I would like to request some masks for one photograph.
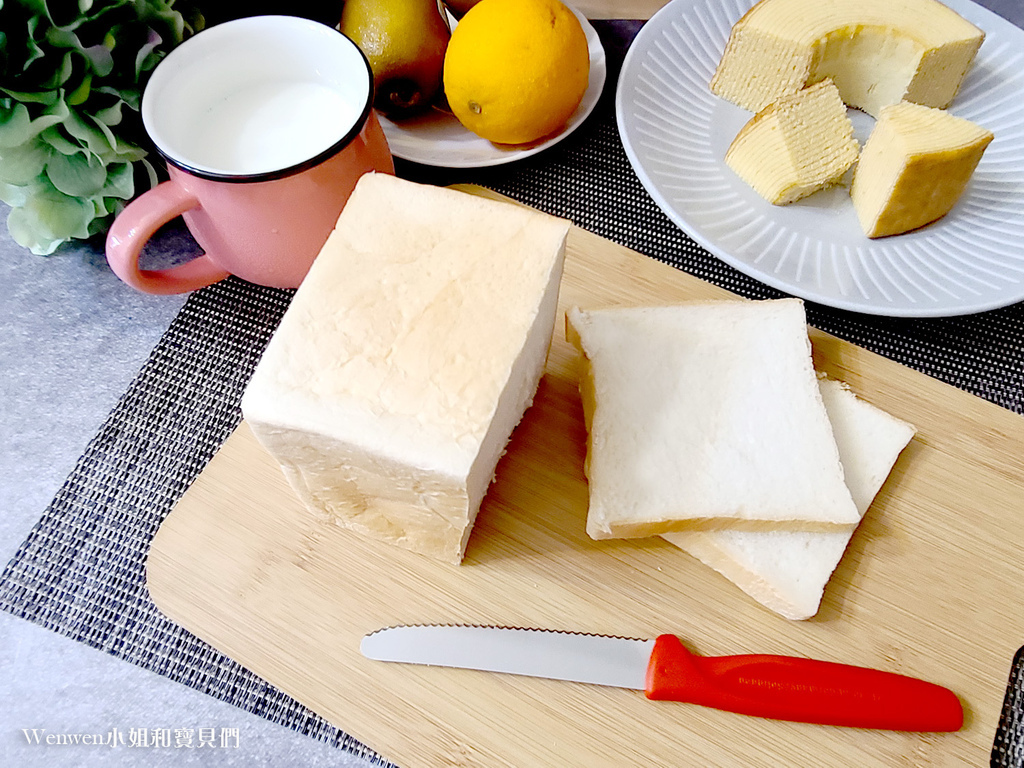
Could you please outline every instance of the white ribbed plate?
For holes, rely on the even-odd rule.
[[[846,188],[829,189],[782,208],[765,202],[723,163],[730,142],[752,114],[713,95],[708,86],[733,24],[754,4],[754,0],[673,0],[644,25],[626,56],[616,94],[617,121],[628,158],[645,188],[670,219],[710,252],[743,273],[790,294],[837,308],[879,315],[917,317],[964,315],[1024,301],[1024,31],[968,0],[944,0],[946,4],[986,32],[986,39],[950,111],[987,127],[995,135],[962,198],[946,217],[915,232],[873,241],[863,235]],[[863,142],[874,121],[852,110],[857,136]]]

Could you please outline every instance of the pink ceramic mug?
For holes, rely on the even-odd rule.
[[[325,242],[360,175],[372,171],[394,173],[393,164],[385,136],[371,106],[373,93],[371,69],[357,46],[333,28],[296,16],[255,16],[212,26],[177,47],[158,65],[145,89],[141,109],[145,129],[167,163],[170,179],[134,199],[113,222],[105,245],[110,268],[125,282],[146,293],[180,293],[206,286],[232,274],[254,283],[276,287],[297,287]],[[139,260],[146,242],[159,228],[180,214],[205,254],[181,265],[159,270],[140,269]]]

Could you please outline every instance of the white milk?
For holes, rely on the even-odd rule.
[[[360,110],[335,91],[321,84],[291,81],[254,83],[211,99],[204,104],[197,104],[190,134],[182,143],[181,150],[194,166],[234,174],[250,174],[284,169],[311,158],[343,138],[360,117]]]

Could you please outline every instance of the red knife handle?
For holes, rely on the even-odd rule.
[[[649,699],[686,702],[753,716],[819,724],[905,731],[957,731],[963,724],[963,710],[958,697],[949,689],[918,679],[868,668],[802,658],[770,655],[747,655],[707,657],[691,654],[675,635],[662,635],[657,638],[646,672],[646,694]]]

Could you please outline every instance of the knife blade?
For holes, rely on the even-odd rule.
[[[757,717],[839,726],[905,731],[949,732],[961,729],[964,711],[958,697],[950,689],[916,678],[875,669],[799,657],[758,654],[706,657],[690,652],[675,635],[663,634],[652,640],[537,629],[462,625],[415,625],[383,628],[362,638],[360,649],[364,657],[379,661],[462,668],[642,690],[648,699],[684,702]]]

